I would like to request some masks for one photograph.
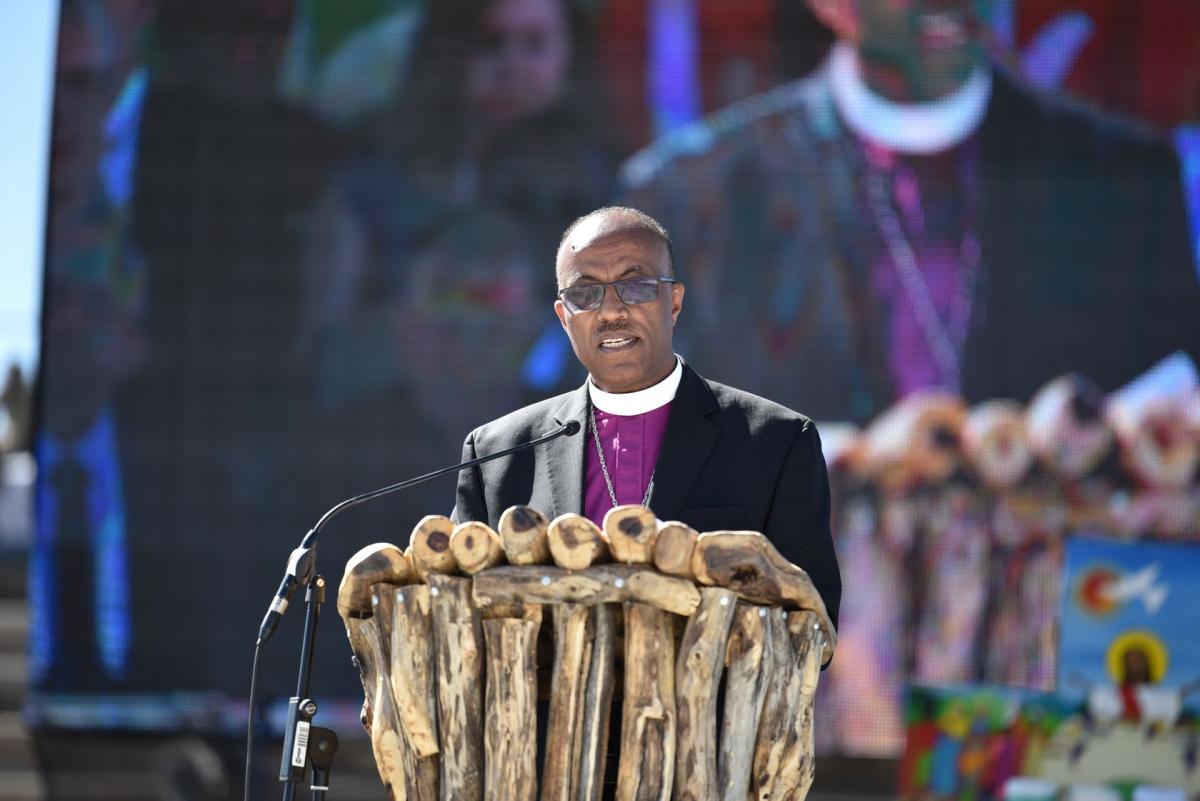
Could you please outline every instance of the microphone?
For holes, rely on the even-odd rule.
[[[300,547],[293,550],[289,558],[285,574],[261,624],[258,639],[260,645],[270,637],[289,604],[291,596],[298,584],[307,583],[311,577],[313,561],[313,548]]]
[[[573,436],[581,430],[581,424],[576,420],[569,420],[556,430],[537,438],[503,450],[378,489],[344,500],[328,510],[305,536],[299,547],[293,550],[289,558],[285,574],[261,624],[258,636],[258,644],[263,644],[272,636],[281,618],[286,611],[292,594],[298,586],[308,583],[314,573],[316,545],[320,532],[332,517],[352,506],[404,489],[425,483],[438,477],[531,448],[563,436]]]

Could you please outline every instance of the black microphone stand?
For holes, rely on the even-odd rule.
[[[325,513],[289,557],[283,585],[289,594],[296,587],[305,586],[306,612],[296,692],[289,700],[279,778],[284,783],[282,801],[293,801],[296,785],[304,780],[310,741],[315,739],[323,750],[320,765],[314,759],[314,799],[324,798],[333,754],[337,747],[337,737],[332,731],[313,726],[311,722],[318,708],[308,695],[320,606],[325,600],[326,581],[316,571],[316,551],[320,532],[333,517],[348,508],[393,492],[419,485],[440,477],[530,448],[562,436],[573,436],[582,426],[572,419],[551,433],[516,446],[365,493],[340,502]],[[273,602],[262,622],[258,639],[259,647],[272,636],[288,604],[285,598]]]

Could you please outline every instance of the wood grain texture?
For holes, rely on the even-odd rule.
[[[692,560],[692,569],[699,583],[724,587],[735,592],[744,599],[756,603],[814,611],[824,634],[826,646],[823,651],[823,664],[832,658],[836,637],[822,598],[804,570],[786,560],[761,533],[743,531],[704,532],[697,539]]]
[[[429,587],[424,584],[392,589],[393,615],[390,654],[390,676],[392,691],[403,732],[409,744],[420,757],[436,755],[439,750],[436,720],[436,686],[434,678],[434,652]]]
[[[381,644],[381,655],[388,674],[385,679],[392,701],[393,713],[400,732],[399,753],[407,799],[411,801],[436,801],[438,792],[438,764],[436,755],[421,755],[405,728],[399,705],[394,694],[390,673],[392,664],[391,647],[395,621],[394,586],[386,582],[372,584],[372,603],[375,613],[373,618],[377,627]]]
[[[696,578],[692,568],[692,558],[695,545],[699,535],[694,529],[679,521],[668,521],[661,524],[656,538],[654,550],[654,564],[661,572],[692,580]]]
[[[536,623],[540,626],[543,619],[543,608],[541,604],[519,602],[512,604],[499,604],[478,608],[482,619],[518,618],[528,620]]]
[[[588,605],[637,601],[687,617],[696,611],[700,600],[699,590],[690,582],[676,577],[666,576],[650,568],[633,565],[597,565],[577,572],[548,565],[535,569],[508,566],[489,569],[476,575],[474,581],[474,598],[477,605],[487,607],[498,604],[533,603],[547,604],[578,603]]]
[[[551,558],[547,538],[549,522],[541,512],[529,506],[511,506],[503,512],[498,522],[498,530],[508,563],[514,565],[544,564],[550,562]]]
[[[796,717],[796,735],[799,741],[799,763],[796,771],[797,779],[793,786],[787,788],[784,797],[788,801],[804,801],[815,778],[815,698],[821,667],[824,635],[816,614],[806,610],[788,614],[788,628],[799,663],[800,683],[800,701]]]
[[[450,541],[454,528],[454,523],[447,517],[440,515],[428,515],[419,521],[412,531],[408,552],[411,561],[418,575],[425,580],[430,573],[454,574],[459,572],[458,566],[450,547]]]
[[[726,648],[726,689],[718,763],[719,798],[723,801],[746,801],[749,792],[756,734],[771,676],[770,658],[764,658],[772,652],[770,637],[772,629],[767,623],[768,608],[738,602]]]
[[[537,681],[536,648],[538,625],[530,620],[507,618],[483,621],[483,628],[487,650],[486,726],[484,736],[486,755],[484,798],[488,801],[534,801],[537,788]]]
[[[483,746],[483,669],[484,647],[480,616],[471,599],[471,579],[431,574],[427,578],[430,587],[432,619],[435,645],[435,670],[437,689],[441,755],[440,798],[444,801],[479,801],[483,794],[484,751]]]
[[[459,569],[467,575],[472,575],[484,569],[503,563],[505,559],[503,547],[500,536],[485,523],[478,521],[466,521],[455,526],[450,537],[450,549]]]
[[[689,619],[683,635],[675,668],[677,725],[676,767],[674,801],[717,801],[718,791],[716,721],[718,689],[725,663],[727,642],[738,598],[730,591],[720,588],[705,588],[700,591],[701,601],[696,613]]]
[[[577,788],[583,733],[580,729],[590,660],[592,636],[592,608],[578,604],[561,604],[551,608],[554,636],[554,652],[545,757],[540,798],[544,801],[574,801]]]
[[[675,775],[676,725],[673,624],[670,613],[641,603],[625,603],[625,648],[624,696],[622,710],[621,749],[615,798],[619,801],[670,800]]]
[[[759,801],[771,801],[774,783],[779,771],[785,746],[791,707],[798,702],[799,685],[796,679],[797,670],[786,624],[785,613],[779,609],[771,609],[766,622],[769,629],[768,647],[763,659],[770,664],[770,681],[756,737],[751,782],[751,797]]]
[[[597,563],[607,561],[609,557],[609,546],[603,533],[590,519],[574,513],[566,513],[555,518],[549,525],[547,533],[549,549],[554,561],[558,566],[572,570],[581,570]]]
[[[820,632],[816,616],[808,611],[794,613],[789,620],[781,610],[772,610],[768,616],[770,643],[771,677],[756,739],[751,787],[752,797],[761,801],[778,801],[782,799],[802,799],[812,781],[813,764],[811,727],[813,695],[819,670]]]
[[[658,534],[658,522],[652,511],[642,505],[621,505],[611,509],[604,515],[602,529],[608,541],[613,561],[631,564],[649,564],[653,562],[655,542]]]
[[[593,635],[588,662],[588,672],[579,726],[582,736],[579,750],[578,783],[576,798],[580,801],[600,801],[603,791],[603,782],[607,759],[615,678],[614,657],[616,649],[616,616],[622,609],[613,605],[597,605],[592,608]]]
[[[373,617],[345,619],[346,629],[365,694],[371,709],[369,732],[372,750],[379,776],[393,801],[407,801],[408,795],[406,787],[402,751],[402,735],[388,680],[384,668],[386,664],[377,627]]]

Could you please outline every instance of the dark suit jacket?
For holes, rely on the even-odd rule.
[[[888,367],[887,312],[871,288],[876,257],[882,248],[877,225],[865,210],[862,189],[867,165],[861,144],[837,114],[825,68],[677,130],[633,157],[622,167],[625,201],[658,218],[672,232],[676,268],[688,287],[688,314],[682,317],[674,339],[697,367],[822,419],[872,420],[895,401],[895,387]],[[1196,281],[1177,161],[1167,141],[1133,124],[1099,113],[1061,96],[1043,94],[997,68],[985,118],[977,131],[981,260],[963,361],[962,393],[971,403],[1003,396],[1025,401],[1044,383],[1067,372],[1081,372],[1111,391],[1179,348],[1200,359],[1200,289]]]
[[[810,419],[763,398],[705,379],[685,364],[656,468],[651,507],[661,520],[681,520],[697,530],[751,530],[766,533],[784,557],[806,570],[822,596],[835,626],[842,585],[831,537],[829,485],[818,432]],[[453,520],[484,520],[494,528],[507,507],[526,503],[550,517],[569,512],[582,513],[588,393],[586,383],[579,389],[523,408],[474,430],[464,441],[463,461],[532,440],[573,419],[582,425],[580,435],[560,437],[546,444],[460,472]]]

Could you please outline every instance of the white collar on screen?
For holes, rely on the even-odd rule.
[[[895,103],[872,92],[863,81],[856,52],[851,45],[839,41],[833,47],[827,66],[833,100],[841,116],[855,134],[892,150],[908,154],[925,155],[943,151],[958,144],[969,136],[979,126],[986,111],[992,85],[991,70],[985,66],[978,66],[961,88],[933,102],[914,104]]]
[[[645,389],[626,393],[610,393],[597,388],[589,375],[588,390],[592,404],[598,409],[609,414],[624,416],[640,415],[661,407],[673,400],[682,377],[682,363],[676,355],[676,366],[668,376],[656,384]]]

